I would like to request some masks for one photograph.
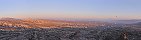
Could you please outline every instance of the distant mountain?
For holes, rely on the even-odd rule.
[[[139,23],[135,23],[134,25],[141,25],[141,22],[137,22]]]
[[[4,18],[4,17],[0,19],[1,20],[21,20],[19,19],[7,17]]]
[[[128,24],[132,24],[136,23],[141,22],[141,20],[139,19],[134,19],[130,20],[114,20],[109,22],[119,23]]]
[[[141,21],[141,19],[132,19],[130,20],[116,20],[119,21]]]

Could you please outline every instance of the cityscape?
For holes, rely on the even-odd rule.
[[[130,40],[128,39],[133,40],[140,40],[140,35],[141,37],[140,32],[141,34],[140,30],[141,26],[140,24],[141,24],[140,22],[130,24],[126,24],[116,23],[115,22],[111,23],[107,22],[93,21],[73,21],[57,20],[41,19],[24,19],[8,18],[1,18],[0,21],[0,39],[3,40],[22,40],[20,39],[25,40]],[[129,21],[128,19],[127,21]]]
[[[0,40],[141,40],[141,0],[0,0]]]

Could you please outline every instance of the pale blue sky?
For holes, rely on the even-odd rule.
[[[141,18],[141,0],[0,0],[0,17],[6,17],[4,16],[13,17],[20,17],[18,16],[23,17],[23,16],[26,17],[36,17],[34,16],[39,17],[59,17],[72,18],[76,17],[81,18],[115,18],[113,17],[118,16],[120,18]]]

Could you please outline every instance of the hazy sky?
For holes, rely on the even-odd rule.
[[[51,17],[66,18],[115,18],[117,16],[119,18],[128,18],[137,19],[141,19],[141,0],[0,0],[0,17]]]

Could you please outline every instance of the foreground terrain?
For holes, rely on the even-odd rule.
[[[41,29],[37,28],[39,29],[33,28],[31,29],[17,30],[12,31],[8,30],[1,30],[0,33],[0,40],[141,40],[141,31],[137,30],[139,29],[135,29],[128,27],[105,27],[107,28],[103,27],[99,27],[95,28],[55,28],[45,29],[39,28]]]

